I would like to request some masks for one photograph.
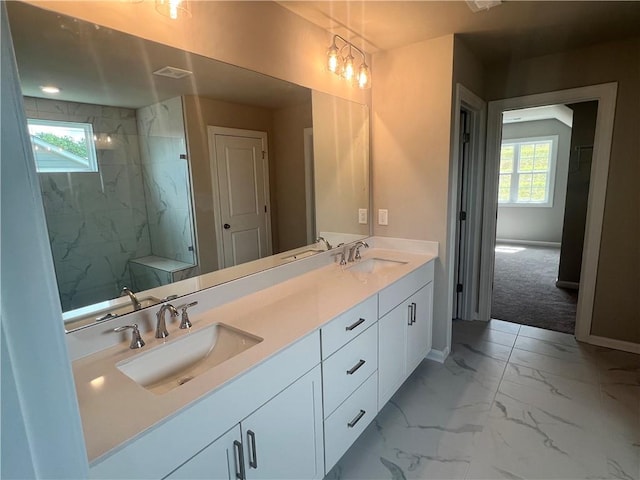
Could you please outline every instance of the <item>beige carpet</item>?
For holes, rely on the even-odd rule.
[[[556,288],[555,283],[557,276],[560,250],[557,248],[533,247],[522,245],[509,245],[499,244],[496,249],[491,318],[567,333],[574,334],[577,297],[577,291]]]

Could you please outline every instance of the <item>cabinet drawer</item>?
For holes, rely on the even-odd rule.
[[[367,330],[339,350],[323,362],[323,386],[324,416],[327,417],[377,369],[377,354],[378,330],[374,324],[369,326]]]
[[[325,473],[329,471],[375,417],[377,413],[377,375],[374,373],[325,421]]]
[[[379,317],[383,316],[429,282],[433,280],[434,274],[434,261],[430,262],[420,267],[394,283],[380,292],[378,296],[379,300]]]
[[[374,295],[333,320],[321,329],[322,355],[323,360],[327,358],[352,339],[364,331],[371,325],[377,321],[377,296]]]

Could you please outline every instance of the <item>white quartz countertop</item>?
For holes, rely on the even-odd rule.
[[[176,322],[167,325],[171,336],[164,340],[153,338],[152,334],[144,334],[146,346],[138,350],[131,350],[127,341],[80,359],[72,363],[89,462],[94,462],[123,444],[202,397],[212,393],[223,385],[245,373],[288,346],[320,328],[328,322],[417,268],[434,259],[436,255],[372,248],[363,252],[363,261],[370,257],[408,262],[370,274],[357,273],[335,264],[316,269],[192,317],[192,330],[179,330]],[[218,322],[232,326],[262,338],[263,341],[169,392],[158,395],[139,385],[117,369],[116,364],[153,348],[158,348],[194,331]],[[215,288],[207,294],[215,295]]]

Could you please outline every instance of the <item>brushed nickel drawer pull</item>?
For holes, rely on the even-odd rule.
[[[360,318],[360,319],[351,325],[346,327],[346,331],[351,331],[360,325],[365,322],[365,320],[364,318]]]
[[[360,411],[356,417],[350,422],[346,425],[350,428],[353,428],[361,419],[365,414],[366,413],[364,410],[360,410]]]
[[[255,469],[258,467],[257,459],[256,444],[256,437],[254,432],[248,429],[247,434],[247,438],[249,442],[250,446],[249,461],[249,467]]]
[[[244,463],[244,456],[242,443],[236,440],[235,439],[233,443],[234,447],[235,467],[236,472],[235,477],[238,480],[246,480],[246,477]]]
[[[360,358],[359,362],[350,369],[345,372],[349,375],[352,375],[366,363],[365,360],[361,359]]]

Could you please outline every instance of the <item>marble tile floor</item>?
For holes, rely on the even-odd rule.
[[[640,479],[640,355],[580,344],[571,335],[495,320],[485,324],[457,321],[453,325],[452,352],[443,365],[426,359],[421,364],[324,480],[373,479]]]

